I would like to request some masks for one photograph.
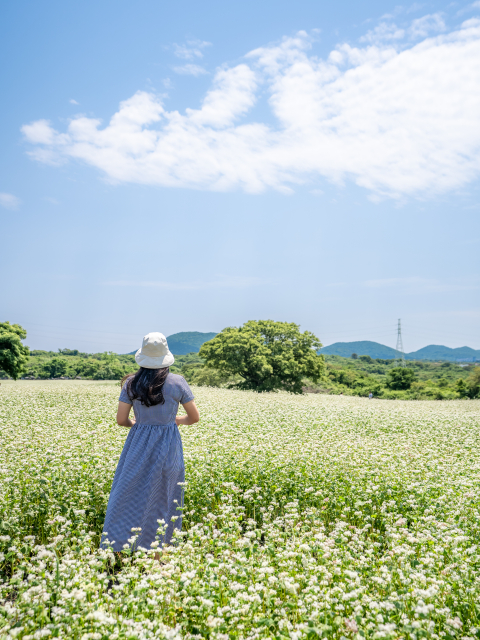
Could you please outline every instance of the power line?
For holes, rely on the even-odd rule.
[[[125,336],[131,336],[133,333],[124,333],[108,331],[103,331],[95,329],[80,328],[64,327],[58,328],[50,325],[38,324],[40,323],[25,322],[26,325],[31,325],[33,326],[46,328],[47,330],[58,331],[66,330],[69,331],[85,332],[103,334]]]
[[[38,334],[32,332],[26,340],[29,341],[29,338],[37,340],[42,339],[57,339],[57,342],[61,342],[65,343],[67,342],[74,343],[80,342],[87,345],[100,345],[104,347],[104,348],[108,345],[112,346],[117,346],[119,342],[115,342],[112,340],[104,339],[92,340],[81,338],[66,338],[63,336],[44,334]],[[120,344],[127,344],[123,339]],[[130,349],[133,343],[129,341],[129,345]],[[71,345],[77,347],[77,344]]]
[[[316,332],[321,335],[336,336],[340,338],[349,336],[362,334],[363,335],[395,335],[396,331],[396,327],[395,326],[388,329],[382,329],[378,330],[374,329],[359,329],[351,330],[347,332],[331,332],[327,330]]]
[[[91,342],[114,341],[126,342],[127,338],[118,338],[113,333],[110,337],[106,336],[83,336],[81,333],[73,334],[62,331],[47,331],[45,332],[32,330],[27,332],[28,337],[34,336],[54,338],[58,338],[64,340],[79,340]],[[129,341],[135,340],[135,338],[131,338]],[[137,340],[138,342],[138,335]]]
[[[409,322],[409,327],[417,334],[426,335],[431,336],[432,334],[440,336],[446,335],[453,336],[458,339],[463,339],[474,340],[479,338],[478,334],[475,336],[471,335],[467,337],[465,336],[461,336],[456,332],[451,331],[447,330],[438,329],[436,330],[434,329],[431,331],[417,325],[411,325]]]

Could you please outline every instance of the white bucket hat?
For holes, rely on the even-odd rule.
[[[164,368],[171,366],[174,362],[174,356],[169,350],[167,341],[164,335],[158,332],[151,332],[143,338],[142,347],[136,352],[135,357],[136,362],[142,367],[151,369]]]

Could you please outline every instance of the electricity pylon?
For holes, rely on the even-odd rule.
[[[398,352],[400,361],[400,366],[405,367],[405,359],[404,354],[402,337],[401,330],[401,321],[399,318],[398,323],[397,338],[396,351]]]

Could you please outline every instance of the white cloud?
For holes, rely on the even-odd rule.
[[[372,30],[371,30],[364,36],[360,38],[360,42],[365,42],[378,44],[385,41],[400,40],[405,37],[405,31],[392,23],[387,23],[383,22],[378,25]]]
[[[177,73],[183,75],[192,75],[196,77],[202,75],[208,74],[208,71],[203,67],[199,65],[193,64],[185,64],[185,65],[173,67],[173,70]]]
[[[379,30],[361,46],[339,45],[325,61],[312,54],[310,41],[305,32],[249,53],[242,64],[217,70],[200,109],[186,109],[184,113],[169,111],[154,93],[139,92],[123,102],[106,127],[97,119],[84,116],[73,117],[65,133],[59,133],[44,119],[22,127],[26,139],[36,147],[31,155],[42,162],[58,162],[74,157],[100,169],[110,180],[128,182],[216,190],[242,189],[252,193],[271,188],[288,193],[295,184],[310,183],[314,189],[322,179],[340,185],[348,179],[369,190],[373,197],[427,196],[462,187],[480,176],[480,20],[473,19],[463,23],[458,29],[409,44],[409,36],[444,27],[434,16],[416,20],[397,39],[395,31]],[[259,122],[248,118],[249,110],[266,94],[273,121]]]
[[[442,32],[446,30],[446,26],[442,16],[438,13],[427,15],[413,21],[409,29],[409,33],[412,38],[426,38],[431,33]]]
[[[17,197],[12,194],[6,193],[0,193],[0,206],[8,209],[15,210],[20,206],[21,200]]]
[[[217,280],[211,281],[193,281],[184,283],[180,282],[148,281],[133,281],[129,280],[109,281],[101,283],[106,286],[133,287],[139,287],[154,288],[164,290],[197,290],[223,288],[241,288],[258,285],[265,284],[271,281],[263,280],[256,277],[224,277]]]
[[[39,120],[27,125],[22,126],[22,131],[30,142],[36,144],[51,145],[53,144],[57,134],[53,130],[48,120]]]
[[[70,99],[69,102],[74,105],[78,105],[79,103],[74,99]]]
[[[404,292],[418,294],[432,292],[451,292],[472,290],[476,290],[480,288],[480,283],[478,278],[462,279],[450,279],[442,280],[431,278],[426,278],[415,276],[410,277],[390,278],[364,281],[363,285],[369,288],[401,288]]]
[[[173,44],[174,55],[181,59],[189,60],[193,60],[196,58],[203,58],[203,51],[206,47],[211,46],[210,42],[195,40],[191,40],[183,45]]]

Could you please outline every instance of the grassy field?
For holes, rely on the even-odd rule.
[[[317,395],[260,394],[202,387],[194,390],[203,420],[196,426],[182,428],[187,474],[183,531],[176,545],[163,549],[161,564],[153,559],[153,551],[126,552],[121,560],[97,548],[112,478],[127,431],[113,423],[120,386],[114,383],[73,381],[2,381],[0,388],[0,513],[0,638],[36,639],[54,637],[84,640],[132,638],[292,639],[433,638],[480,638],[480,555],[477,547],[480,529],[480,401],[412,402]]]

